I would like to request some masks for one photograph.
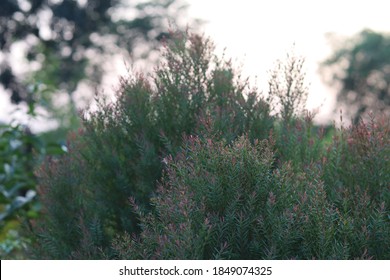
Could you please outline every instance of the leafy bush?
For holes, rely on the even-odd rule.
[[[377,202],[384,201],[387,205],[390,203],[388,190],[390,179],[390,163],[389,159],[390,151],[389,135],[390,131],[390,123],[388,119],[384,118],[377,120],[372,114],[369,121],[363,120],[347,129],[342,127],[335,136],[332,144],[327,150],[327,164],[325,180],[331,185],[348,189],[352,193],[363,191],[367,191],[370,196]]]
[[[69,137],[68,146],[69,152],[60,159],[48,160],[38,172],[40,186],[39,192],[44,214],[30,229],[35,239],[30,249],[31,258],[80,259],[152,258],[165,259],[258,259],[313,259],[389,258],[389,181],[390,172],[388,163],[389,129],[373,121],[371,125],[364,124],[337,132],[332,143],[324,141],[325,129],[314,127],[311,114],[303,112],[302,103],[306,95],[302,70],[302,61],[291,59],[271,76],[269,96],[264,98],[235,72],[230,62],[216,58],[212,53],[212,42],[197,35],[179,33],[166,43],[162,62],[156,69],[154,76],[136,75],[132,78],[122,78],[115,102],[100,101],[100,108],[83,119],[83,128]],[[376,176],[367,175],[372,171]]]
[[[274,151],[273,140],[256,141],[253,146],[244,135],[231,145],[211,138],[189,137],[180,154],[174,159],[170,158],[165,174],[152,203],[155,207],[152,212],[146,213],[131,199],[135,210],[140,215],[142,232],[139,236],[124,235],[114,243],[121,258],[150,259],[337,259],[369,258],[374,257],[388,258],[389,234],[389,225],[384,204],[375,204],[367,195],[359,194],[356,198],[360,199],[359,211],[365,209],[365,213],[354,211],[346,212],[341,210],[327,193],[325,185],[321,178],[321,172],[315,167],[296,173],[288,163],[273,171]]]
[[[342,127],[334,137],[333,142],[327,149],[326,156],[323,157],[323,179],[327,187],[327,191],[339,211],[348,217],[341,224],[346,230],[351,231],[355,228],[357,233],[353,238],[345,241],[351,246],[365,248],[369,257],[389,259],[390,237],[390,218],[389,214],[390,196],[390,164],[389,160],[390,150],[390,124],[388,119],[384,118],[377,120],[371,114],[371,119],[367,121],[360,120],[357,124],[347,128]]]
[[[212,138],[201,138],[190,136],[187,140],[182,153],[179,153],[175,160],[170,157],[166,160],[168,167],[156,195],[151,202],[155,207],[151,213],[144,214],[139,206],[132,200],[134,206],[141,218],[141,224],[142,232],[139,240],[133,240],[129,237],[117,241],[121,257],[128,258],[158,258],[165,259],[176,258],[183,259],[194,258],[199,259],[228,256],[239,258],[248,258],[262,255],[257,249],[263,241],[260,237],[265,229],[256,228],[257,224],[262,223],[261,213],[267,210],[261,206],[266,204],[269,193],[277,184],[271,170],[273,159],[273,154],[270,146],[266,140],[257,143],[252,147],[248,139],[242,137],[229,146],[223,141],[217,142]]]
[[[38,242],[34,257],[53,258],[113,258],[115,254],[112,249],[111,242],[116,235],[124,232],[139,233],[139,217],[132,213],[132,209],[128,202],[128,197],[135,197],[138,203],[150,211],[150,199],[162,174],[163,160],[167,155],[174,155],[179,151],[184,135],[199,134],[211,128],[207,124],[213,120],[213,129],[220,139],[225,139],[229,142],[246,132],[253,137],[266,138],[272,125],[273,119],[270,115],[270,107],[255,90],[249,88],[248,84],[237,80],[230,62],[217,59],[212,53],[213,47],[210,41],[195,35],[181,33],[172,35],[175,39],[168,42],[163,52],[163,61],[152,78],[137,74],[134,78],[122,78],[115,103],[110,103],[100,100],[100,109],[93,113],[83,120],[83,129],[78,136],[71,138],[69,144],[69,153],[58,163],[48,163],[39,172],[41,194],[45,215],[37,225],[32,228]]]

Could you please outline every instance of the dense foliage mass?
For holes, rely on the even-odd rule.
[[[29,231],[34,237],[29,253],[31,258],[57,259],[262,259],[347,259],[366,258],[390,259],[389,120],[362,122],[350,128],[333,129],[333,138],[328,136],[329,130],[313,126],[313,116],[302,108],[302,101],[307,97],[301,59],[292,57],[280,63],[271,77],[269,95],[264,97],[237,74],[230,63],[214,56],[212,42],[195,34],[172,34],[173,39],[167,42],[163,52],[163,61],[152,76],[137,75],[123,79],[115,102],[101,101],[99,109],[85,117],[82,129],[70,136],[68,142],[68,153],[60,158],[49,158],[38,172],[40,197],[44,212],[39,220],[29,224]]]

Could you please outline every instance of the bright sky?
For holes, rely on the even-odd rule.
[[[307,78],[310,90],[308,107],[313,108],[323,105],[317,119],[318,121],[333,120],[333,116],[329,117],[335,105],[333,92],[323,84],[317,72],[318,62],[324,59],[331,51],[325,34],[331,32],[339,35],[350,36],[367,27],[376,31],[390,31],[389,13],[390,9],[390,0],[357,0],[353,1],[331,0],[324,1],[300,0],[186,0],[190,4],[188,13],[190,17],[195,17],[205,20],[206,24],[201,28],[204,34],[211,37],[217,46],[217,52],[221,53],[226,47],[226,54],[243,67],[243,74],[252,77],[256,76],[260,87],[267,82],[267,71],[271,69],[276,59],[282,59],[295,43],[295,53],[304,56],[306,60]],[[9,105],[4,95],[0,93],[0,120],[9,119],[4,117],[8,111]]]
[[[190,4],[190,15],[204,19],[208,22],[202,29],[204,33],[212,38],[220,51],[226,47],[228,55],[243,65],[244,74],[252,77],[257,76],[260,87],[266,83],[268,70],[272,69],[275,61],[284,57],[294,44],[296,53],[305,57],[306,61],[307,77],[310,90],[308,108],[315,108],[323,104],[317,119],[318,121],[333,120],[330,114],[333,110],[335,105],[332,90],[324,85],[318,73],[318,63],[331,54],[331,49],[325,34],[332,33],[343,36],[350,36],[366,28],[370,28],[376,31],[390,31],[390,23],[389,19],[390,1],[372,0],[343,1],[337,0],[318,1],[302,0],[274,0],[270,1],[240,0],[187,0]]]
[[[350,36],[359,32],[365,28],[386,32],[390,31],[389,13],[390,9],[390,1],[382,0],[357,0],[353,1],[331,0],[324,1],[302,0],[271,0],[267,1],[257,0],[187,0],[190,4],[190,15],[204,19],[208,21],[202,29],[206,35],[212,37],[220,53],[226,46],[228,55],[243,65],[244,74],[252,77],[257,76],[260,88],[268,80],[267,73],[273,66],[277,59],[283,59],[288,51],[295,45],[295,52],[306,58],[307,79],[310,91],[308,103],[308,107],[315,108],[323,104],[317,119],[318,121],[333,120],[330,114],[335,107],[333,90],[324,85],[318,73],[318,64],[332,52],[326,36],[327,32],[343,36]]]

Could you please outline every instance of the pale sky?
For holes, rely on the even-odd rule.
[[[201,30],[206,34],[211,37],[217,46],[220,53],[225,47],[228,55],[243,65],[244,74],[251,77],[258,76],[259,87],[264,87],[268,78],[267,73],[273,66],[277,59],[283,59],[289,50],[295,45],[295,53],[304,57],[306,61],[307,79],[309,86],[309,92],[308,108],[315,108],[323,104],[318,115],[317,121],[333,121],[334,116],[329,115],[335,107],[333,90],[324,85],[318,73],[318,63],[328,56],[331,52],[330,44],[326,37],[327,32],[342,36],[351,36],[365,28],[369,28],[375,31],[390,32],[390,1],[382,0],[359,0],[355,1],[337,0],[318,1],[300,0],[272,0],[267,1],[243,0],[188,0],[190,7],[190,15],[204,19],[208,21]]]
[[[252,78],[256,76],[260,88],[264,86],[268,78],[267,71],[272,69],[273,65],[277,59],[283,59],[294,44],[296,53],[306,58],[307,79],[310,91],[308,108],[314,108],[323,105],[318,116],[317,121],[333,120],[335,116],[329,116],[335,107],[333,91],[323,84],[317,72],[319,62],[332,52],[325,35],[329,32],[344,36],[351,36],[365,28],[369,28],[375,31],[390,31],[390,0],[358,0],[354,1],[332,0],[322,1],[296,0],[270,0],[266,1],[258,0],[186,0],[189,5],[188,17],[196,17],[207,21],[201,29],[205,35],[211,37],[217,47],[217,53],[221,54],[226,47],[225,52],[238,66],[242,66],[243,74]],[[0,93],[0,121],[10,121],[10,106],[7,95]],[[111,85],[115,86],[116,80]]]

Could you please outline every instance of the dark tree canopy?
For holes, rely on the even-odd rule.
[[[323,70],[329,70],[332,74],[330,83],[340,82],[341,87],[338,94],[338,101],[345,106],[349,114],[353,117],[355,122],[369,111],[385,113],[389,113],[390,99],[390,34],[383,34],[368,30],[363,30],[358,34],[346,41],[340,46],[336,48],[333,54],[322,64]]]
[[[107,59],[107,55],[115,53],[120,49],[130,52],[137,46],[144,43],[148,51],[156,46],[156,42],[163,37],[168,28],[168,22],[174,23],[184,6],[174,0],[123,1],[119,0],[1,0],[0,11],[0,82],[6,90],[10,92],[12,102],[17,103],[25,101],[29,103],[34,102],[34,97],[27,87],[24,79],[16,75],[10,61],[14,43],[25,42],[27,46],[26,58],[30,64],[40,65],[32,70],[32,78],[53,90],[63,90],[71,95],[81,80],[86,79],[95,86],[100,84],[102,74],[101,63]]]

